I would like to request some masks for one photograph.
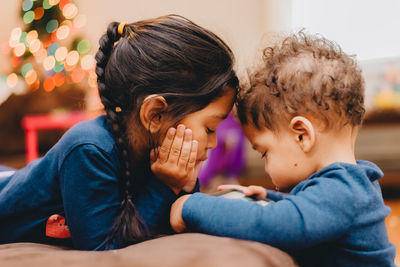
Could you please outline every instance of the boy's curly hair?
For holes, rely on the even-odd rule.
[[[365,111],[364,104],[364,82],[361,71],[356,62],[352,57],[344,53],[337,44],[317,35],[307,35],[303,31],[285,38],[281,44],[265,48],[263,55],[263,65],[249,76],[249,85],[242,88],[236,103],[238,117],[242,124],[252,123],[258,129],[265,127],[271,130],[276,130],[281,122],[287,122],[296,115],[309,116],[322,121],[326,127],[336,126],[341,127],[347,124],[354,126],[361,125]]]

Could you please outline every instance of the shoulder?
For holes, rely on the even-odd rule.
[[[383,174],[379,168],[374,164],[370,162],[358,161],[357,164],[337,163],[332,164],[324,168],[296,186],[291,193],[293,195],[315,198],[319,202],[331,203],[331,205],[336,205],[344,207],[357,209],[370,203],[382,198],[380,190],[377,190],[376,184],[377,184],[376,180],[380,178]]]
[[[98,147],[107,153],[110,153],[115,147],[115,141],[112,134],[109,129],[109,126],[104,116],[100,116],[94,119],[81,122],[77,124],[67,131],[61,139],[58,145],[62,146],[66,146],[71,150],[78,146],[87,144],[92,145]]]

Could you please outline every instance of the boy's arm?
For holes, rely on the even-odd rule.
[[[302,249],[337,238],[347,231],[352,223],[354,210],[351,203],[351,194],[344,189],[338,189],[341,193],[339,199],[337,190],[331,190],[336,187],[327,185],[322,188],[311,187],[297,196],[289,196],[282,200],[268,205],[264,207],[254,203],[211,196],[199,193],[194,194],[182,204],[182,217],[186,226],[190,230],[210,234],[257,241],[284,249]]]
[[[288,194],[283,193],[273,190],[266,189],[267,195],[268,198],[274,201],[278,201],[283,200],[287,195],[288,197]]]

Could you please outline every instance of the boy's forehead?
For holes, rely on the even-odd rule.
[[[245,123],[247,124],[241,124],[241,125],[243,132],[249,141],[253,144],[254,140],[256,137],[258,135],[262,133],[262,131],[256,128],[253,124],[249,123]]]

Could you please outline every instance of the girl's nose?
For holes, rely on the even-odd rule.
[[[207,149],[212,149],[216,147],[218,143],[216,134],[213,134],[209,136],[208,139]]]

